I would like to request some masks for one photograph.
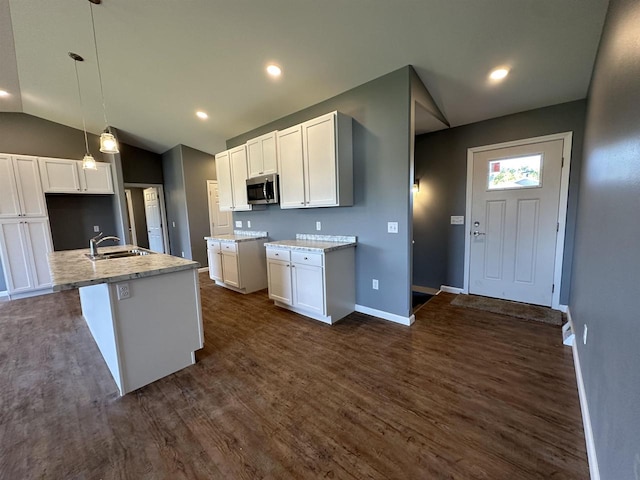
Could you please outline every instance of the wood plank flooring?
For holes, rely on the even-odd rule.
[[[562,345],[560,328],[449,305],[453,295],[440,294],[418,311],[415,325],[407,327],[355,313],[332,327],[273,306],[264,291],[244,296],[216,286],[203,273],[201,283],[206,347],[198,353],[197,364],[121,398],[82,318],[76,291],[0,303],[0,479],[360,479],[585,479],[589,477],[571,349]]]

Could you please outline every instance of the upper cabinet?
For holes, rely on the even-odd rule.
[[[56,158],[40,158],[40,171],[42,178],[42,185],[46,193],[70,193],[93,194],[114,194],[111,171],[111,167],[109,163],[101,162],[96,162],[97,170],[86,170],[82,168],[82,162],[80,161]]]
[[[259,175],[277,173],[277,164],[276,131],[250,140],[246,143],[247,149],[248,175],[249,178],[255,177]]]
[[[353,165],[352,142],[352,119],[337,112],[332,112],[277,133],[278,163],[279,161],[281,208],[301,208],[347,206],[353,205]]]
[[[27,217],[42,217],[47,215],[45,200],[40,180],[37,159],[33,157],[27,157],[7,155],[0,155],[0,218]]]
[[[219,207],[221,211],[244,211],[253,209],[248,203],[246,187],[246,181],[248,177],[246,146],[242,145],[240,146],[220,153],[215,156],[216,162],[216,170],[219,192]]]

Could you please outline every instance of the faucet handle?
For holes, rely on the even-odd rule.
[[[100,232],[100,233],[91,239],[91,240],[95,241],[99,239],[103,236],[103,232]]]

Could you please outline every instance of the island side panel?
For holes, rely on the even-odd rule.
[[[123,380],[123,394],[132,391],[195,363],[195,351],[203,347],[203,337],[201,309],[196,268],[149,277],[127,280],[129,287],[130,297],[121,300],[117,299],[117,284],[109,284],[114,310],[114,314]]]
[[[121,394],[123,394],[122,378],[119,357],[114,321],[109,288],[108,284],[98,284],[80,288],[79,291],[83,315],[93,337]]]

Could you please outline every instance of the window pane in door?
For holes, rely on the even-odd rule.
[[[542,165],[542,154],[512,158],[507,158],[490,161],[488,165],[488,190],[535,188],[541,187]]]

